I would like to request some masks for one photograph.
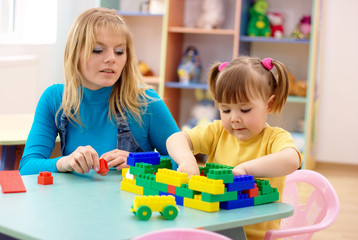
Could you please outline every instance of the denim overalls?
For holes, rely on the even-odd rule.
[[[144,151],[137,142],[132,134],[128,125],[128,122],[124,119],[123,118],[119,112],[116,113],[117,116],[116,121],[118,129],[117,138],[117,147],[118,149],[130,152],[144,152]],[[58,127],[58,131],[60,136],[61,142],[61,153],[63,157],[64,155],[64,151],[66,143],[66,135],[67,133],[66,128],[69,120],[68,119],[65,115],[66,114],[62,113],[60,119]],[[126,111],[123,111],[124,114],[126,114]]]

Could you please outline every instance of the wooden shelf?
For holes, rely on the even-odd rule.
[[[246,36],[242,35],[241,37],[240,35],[240,41],[243,42],[259,42],[278,43],[283,43],[302,44],[310,44],[310,39],[301,39],[287,38],[283,38],[279,39],[272,37],[256,37]]]
[[[222,35],[233,35],[235,34],[235,30],[231,29],[210,29],[196,28],[178,27],[170,27],[168,30],[168,32],[175,33],[181,33],[200,34],[205,34]]]

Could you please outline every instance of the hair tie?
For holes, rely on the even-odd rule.
[[[272,62],[272,58],[266,58],[261,61],[263,66],[267,69],[270,70],[273,68]]]
[[[229,63],[230,62],[224,62],[222,63],[218,66],[218,69],[220,73]]]

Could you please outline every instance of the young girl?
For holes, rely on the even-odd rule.
[[[33,124],[27,140],[24,153],[20,165],[20,174],[36,174],[41,171],[62,172],[75,171],[82,174],[87,173],[90,169],[99,170],[99,157],[107,160],[109,167],[116,167],[120,169],[126,166],[126,158],[130,152],[151,151],[157,149],[160,154],[167,155],[165,144],[168,137],[179,130],[173,118],[165,104],[153,90],[149,89],[142,79],[135,54],[132,36],[128,27],[117,11],[103,8],[88,9],[76,19],[70,31],[65,48],[64,61],[65,83],[51,86],[43,93],[37,107]],[[60,135],[62,156],[57,158],[49,159],[58,134]]]
[[[186,172],[193,175],[199,174],[198,166],[194,155],[200,153],[208,155],[208,162],[212,162],[232,166],[234,175],[242,175],[246,174],[261,178],[268,177],[272,186],[277,187],[281,197],[285,181],[285,175],[289,174],[299,168],[301,160],[300,155],[290,134],[281,128],[269,126],[266,122],[268,114],[280,112],[286,101],[288,93],[288,80],[286,66],[280,62],[270,59],[261,59],[250,57],[240,57],[228,63],[215,64],[209,72],[209,86],[216,105],[220,112],[221,119],[207,125],[176,133],[169,137],[167,141],[167,147],[169,154],[178,164],[178,171]],[[249,239],[263,239],[266,229],[279,229],[279,220],[245,227],[245,231]],[[277,72],[277,79],[271,71],[274,66]]]

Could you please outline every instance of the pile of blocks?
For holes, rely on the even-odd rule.
[[[183,206],[209,212],[215,212],[221,209],[233,209],[263,204],[273,202],[279,200],[279,194],[276,188],[272,188],[267,180],[255,179],[249,175],[234,176],[232,172],[233,167],[214,163],[207,163],[205,167],[200,167],[201,175],[193,176],[189,179],[188,174],[172,170],[171,158],[161,158],[159,154],[155,152],[143,152],[141,153],[130,153],[127,159],[127,163],[131,167],[122,170],[123,179],[121,183],[121,190],[127,191],[141,195],[174,195],[177,205]]]

